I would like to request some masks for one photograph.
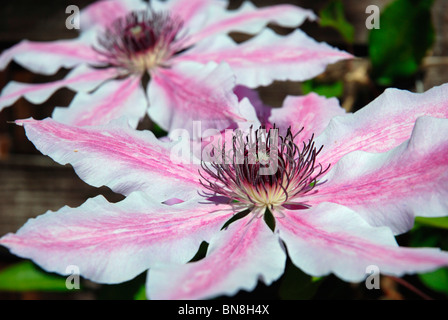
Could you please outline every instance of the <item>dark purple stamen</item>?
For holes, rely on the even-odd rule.
[[[168,58],[181,49],[178,35],[183,23],[179,18],[164,12],[157,12],[150,9],[146,10],[131,12],[127,15],[114,21],[112,24],[98,39],[99,48],[95,48],[106,60],[111,65],[128,69],[132,72],[139,71],[149,68],[156,64],[161,63]]]
[[[300,197],[313,191],[320,183],[319,178],[328,171],[330,164],[325,168],[315,160],[323,148],[316,149],[312,136],[301,148],[293,141],[302,130],[294,135],[289,127],[284,137],[271,134],[271,130],[267,133],[263,130],[251,131],[244,139],[240,131],[233,136],[232,147],[226,152],[225,144],[222,148],[217,161],[208,163],[202,160],[201,184],[209,191],[204,196],[223,196],[238,203],[253,206],[271,208],[278,205],[286,205],[305,208],[310,206],[300,202]],[[272,167],[274,163],[276,170],[268,174],[261,172],[268,167]],[[274,127],[275,132],[279,131]]]

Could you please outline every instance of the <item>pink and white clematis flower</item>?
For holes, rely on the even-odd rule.
[[[70,163],[82,179],[93,186],[105,185],[127,197],[119,203],[110,203],[101,196],[90,199],[78,208],[65,207],[30,220],[16,233],[3,236],[0,242],[18,256],[31,259],[48,271],[65,274],[67,265],[77,265],[85,278],[104,283],[117,283],[131,279],[148,269],[147,292],[150,299],[196,299],[235,294],[239,290],[253,290],[259,280],[269,285],[283,274],[287,254],[296,266],[312,276],[324,276],[332,273],[346,281],[355,282],[365,280],[367,266],[376,265],[382,274],[401,276],[407,273],[424,272],[448,265],[448,253],[434,248],[407,248],[398,246],[394,236],[411,229],[415,216],[447,216],[448,209],[448,83],[422,94],[390,89],[358,112],[347,114],[339,107],[336,99],[326,99],[313,94],[302,97],[287,97],[283,108],[273,110],[264,120],[280,127],[278,139],[235,140],[230,150],[243,157],[230,157],[225,161],[190,163],[181,155],[172,152],[179,143],[165,143],[157,140],[151,132],[134,130],[118,123],[95,127],[70,126],[51,119],[18,121],[25,129],[28,137],[42,153],[62,164]],[[190,263],[203,240],[209,243],[206,258]],[[273,174],[260,174],[266,160],[279,166]],[[254,147],[258,150],[254,161],[248,161]],[[267,217],[274,217],[275,225],[266,223]],[[303,131],[296,136],[296,123]]]
[[[324,43],[317,43],[298,29],[286,36],[281,36],[264,27],[269,23],[295,28],[307,20],[317,19],[312,12],[292,5],[283,4],[259,8],[246,1],[238,10],[226,10],[227,1],[211,0],[174,0],[166,1],[152,0],[149,4],[139,0],[109,0],[96,2],[81,11],[80,25],[82,32],[77,39],[41,43],[26,40],[7,50],[0,57],[0,70],[4,68],[13,60],[31,71],[43,74],[52,74],[62,67],[72,69],[65,79],[54,82],[41,84],[30,84],[11,82],[4,88],[0,97],[0,109],[14,103],[18,98],[23,97],[35,104],[42,103],[59,88],[66,87],[78,92],[68,108],[56,108],[52,117],[61,122],[74,125],[102,125],[126,115],[134,128],[147,112],[152,119],[168,132],[173,128],[190,128],[192,120],[200,121],[209,127],[223,129],[231,122],[244,120],[237,112],[237,100],[232,90],[236,83],[252,87],[269,84],[275,80],[292,80],[301,81],[315,76],[324,71],[327,65],[352,56]],[[257,35],[249,41],[237,44],[226,34],[232,31],[243,32]],[[143,88],[144,78],[148,73],[150,78],[147,88]]]

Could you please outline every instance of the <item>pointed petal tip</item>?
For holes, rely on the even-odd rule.
[[[19,238],[16,234],[9,232],[1,237],[0,240],[0,246],[3,246],[9,249],[11,249],[11,245],[20,243]]]
[[[24,126],[24,124],[33,123],[37,122],[38,121],[40,120],[35,120],[35,119],[31,117],[29,118],[24,119],[20,119],[13,121],[12,121],[9,123],[13,123],[20,126]]]

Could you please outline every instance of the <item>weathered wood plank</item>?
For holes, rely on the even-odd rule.
[[[424,89],[426,90],[430,88],[444,83],[448,83],[448,1],[444,0],[436,0],[432,9],[432,17],[436,34],[436,40],[432,51],[432,55],[427,58],[424,63],[423,68],[425,72],[424,85]]]
[[[62,166],[54,162],[50,158],[40,155],[12,155],[0,161],[0,236],[10,232],[14,232],[30,218],[35,217],[49,210],[56,211],[65,205],[76,207],[82,204],[86,199],[101,194],[111,201],[118,201],[124,197],[114,193],[109,188],[95,188],[84,183],[75,173],[71,166]]]

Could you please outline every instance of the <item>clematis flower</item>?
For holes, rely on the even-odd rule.
[[[232,90],[236,83],[250,87],[270,84],[273,80],[292,80],[301,81],[318,75],[329,64],[352,56],[323,43],[317,43],[298,29],[284,37],[264,28],[269,22],[288,27],[297,27],[307,19],[312,20],[317,19],[312,12],[292,5],[283,4],[259,8],[246,1],[238,10],[227,11],[227,1],[207,0],[191,0],[151,1],[151,6],[139,0],[98,1],[81,11],[81,35],[75,39],[41,43],[26,40],[7,50],[0,57],[0,70],[12,60],[34,72],[48,75],[54,73],[61,67],[73,69],[63,80],[42,84],[25,84],[12,81],[4,88],[0,97],[0,110],[22,97],[36,104],[42,103],[59,88],[66,87],[78,92],[68,108],[56,108],[52,117],[61,122],[74,125],[100,125],[126,115],[134,128],[147,112],[152,119],[168,132],[173,128],[190,128],[192,119],[210,127],[224,129],[232,122],[244,120],[237,112],[237,100]],[[248,41],[237,44],[226,34],[231,31],[259,34]],[[145,85],[147,74],[150,78],[146,89]]]
[[[435,248],[408,248],[398,246],[394,236],[407,231],[412,227],[415,216],[446,216],[448,212],[448,83],[420,95],[391,88],[358,112],[346,114],[335,99],[328,99],[312,94],[302,97],[288,97],[282,108],[272,110],[265,120],[280,128],[257,135],[252,131],[235,138],[224,159],[216,147],[208,159],[195,164],[173,150],[183,142],[165,143],[157,140],[151,132],[134,130],[115,121],[107,126],[89,127],[70,126],[51,119],[18,121],[37,148],[60,164],[70,163],[81,178],[93,186],[105,185],[127,197],[121,202],[111,203],[101,196],[90,199],[78,208],[64,207],[56,212],[49,212],[29,221],[16,233],[3,236],[0,242],[18,256],[31,259],[47,271],[65,274],[67,265],[77,265],[83,277],[102,283],[117,283],[129,280],[149,269],[147,280],[147,296],[152,299],[196,299],[235,294],[239,290],[253,290],[259,281],[270,284],[283,274],[287,254],[296,266],[312,276],[324,276],[332,273],[345,281],[358,282],[365,279],[367,266],[376,265],[382,274],[401,276],[408,273],[425,272],[448,265],[448,253]],[[191,262],[203,240],[209,243],[206,256],[199,261]],[[261,171],[273,163],[278,169],[268,174]],[[248,99],[241,99],[247,110]]]

